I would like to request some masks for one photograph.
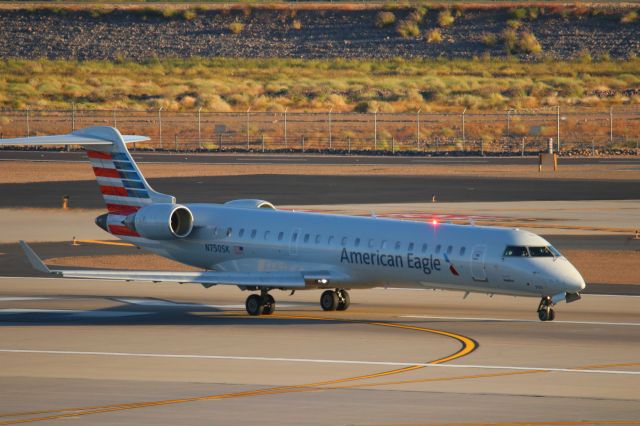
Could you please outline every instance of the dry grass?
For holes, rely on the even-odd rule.
[[[200,269],[190,267],[181,263],[174,261],[152,254],[138,254],[134,255],[114,255],[65,257],[51,258],[45,260],[48,265],[85,268],[102,269],[144,270],[194,271],[200,271]]]
[[[437,28],[430,30],[427,35],[426,39],[428,43],[438,43],[442,42],[443,38],[441,31]]]

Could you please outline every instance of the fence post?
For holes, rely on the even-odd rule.
[[[332,150],[332,115],[333,105],[330,109],[328,114],[329,116],[328,125],[329,123],[329,150]]]
[[[610,143],[613,147],[613,106],[611,106],[610,109]]]
[[[178,147],[177,134],[174,134],[174,149],[177,153],[178,150]]]
[[[222,133],[219,133],[219,140],[218,151],[222,151]]]
[[[595,156],[595,141],[593,137],[592,140],[592,156]]]
[[[560,153],[560,107],[558,104],[557,109],[557,152]]]
[[[348,137],[348,153],[350,156],[351,152],[351,137]]]
[[[527,139],[523,137],[522,140],[522,149],[521,154],[522,158],[524,156],[525,148],[525,139]]]
[[[420,116],[421,108],[419,108],[417,112],[417,117],[416,124],[417,122],[416,135],[416,150],[419,151],[420,147]]]
[[[288,107],[286,107],[284,113],[284,135],[285,149],[288,149],[287,127],[287,115]]]
[[[159,135],[160,149],[163,149],[162,130],[162,121],[161,112],[163,108],[162,106],[161,106],[158,111],[158,119],[159,131]]]
[[[203,147],[204,146],[202,146],[201,131],[201,112],[202,108],[201,106],[198,110],[198,146],[201,151]]]
[[[392,137],[392,154],[395,154],[395,137]]]
[[[76,112],[75,107],[75,102],[72,102],[72,132],[75,131],[75,116]]]
[[[265,138],[263,133],[261,137],[262,141],[262,151],[264,154],[265,150]]]
[[[250,113],[251,107],[249,107],[246,112],[246,137],[247,147],[247,151],[249,151],[250,147],[250,140],[249,142],[250,136]]]
[[[510,139],[510,117],[511,109],[507,110],[507,139]]]
[[[465,151],[466,143],[465,123],[465,116],[467,108],[464,108],[463,112],[462,113],[462,134],[463,148],[463,152]]]
[[[305,150],[305,139],[303,135],[301,140],[302,144],[302,151],[304,154]]]
[[[378,110],[374,111],[374,150],[378,151],[377,150],[377,114]]]
[[[30,116],[29,118],[30,112],[30,108],[31,107],[27,106],[26,111],[26,121],[27,137],[30,137]]]

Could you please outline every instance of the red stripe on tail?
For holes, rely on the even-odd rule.
[[[86,151],[86,152],[89,158],[102,159],[110,160],[112,159],[112,155],[108,153],[105,153],[97,151],[88,151],[90,150]]]
[[[120,175],[118,171],[116,169],[104,168],[93,167],[94,172],[97,177],[102,177],[115,178],[120,179]]]
[[[137,212],[141,208],[140,206],[128,205],[115,204],[107,203],[107,208],[109,212],[116,214],[125,216]]]
[[[110,225],[112,224],[108,225],[109,231],[111,233],[115,235],[120,235],[136,237],[140,237],[140,235],[136,232],[124,226],[116,225]]]
[[[126,189],[122,187],[110,186],[104,186],[100,185],[100,190],[103,195],[110,195],[128,197],[128,194]]]

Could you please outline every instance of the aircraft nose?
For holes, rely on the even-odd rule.
[[[567,288],[567,292],[572,293],[578,293],[586,288],[586,284],[583,278],[577,269],[571,264],[567,264],[563,272],[564,272],[561,280],[563,281]]]

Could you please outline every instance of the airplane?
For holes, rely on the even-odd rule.
[[[122,135],[115,127],[97,126],[78,130],[66,135],[42,136],[1,140],[0,145],[82,145],[93,168],[107,211],[96,218],[95,223],[109,234],[161,256],[202,269],[196,272],[117,270],[83,270],[49,269],[25,242],[20,242],[28,260],[36,270],[62,277],[111,280],[195,283],[207,288],[217,285],[233,285],[253,293],[247,297],[245,305],[248,315],[269,315],[275,311],[276,302],[270,291],[326,290],[320,296],[320,306],[324,311],[347,310],[351,304],[348,290],[381,287],[454,290],[465,292],[465,297],[471,292],[541,298],[536,312],[541,322],[555,319],[554,305],[562,301],[569,303],[580,299],[586,283],[576,268],[545,239],[528,231],[509,228],[441,223],[435,220],[426,223],[373,217],[349,216],[279,210],[267,201],[256,199],[237,199],[221,204],[177,203],[175,197],[154,191],[145,179],[127,148],[127,144],[151,140],[144,136]]]

